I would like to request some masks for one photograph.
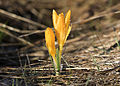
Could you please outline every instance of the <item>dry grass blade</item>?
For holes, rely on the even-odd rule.
[[[44,25],[36,22],[23,17],[17,15],[6,11],[1,9],[0,8],[0,13],[8,16],[22,21],[26,22],[39,27],[45,28],[48,27]]]
[[[48,76],[37,76],[33,77],[35,76],[29,77],[26,78],[31,78],[44,79],[56,78],[60,77],[64,77],[67,75],[54,76],[52,75]],[[21,79],[25,77],[17,76],[5,75],[0,75],[0,77],[13,78]],[[70,77],[72,78],[77,78],[75,77]],[[66,77],[66,78],[70,78],[68,77]]]
[[[45,30],[40,31],[42,30],[21,30],[17,28],[12,27],[2,23],[0,23],[0,27],[6,28],[12,31],[20,33],[29,33],[21,36],[21,37],[31,35],[37,33],[43,33],[44,31]]]
[[[0,31],[16,39],[20,41],[25,44],[27,44],[31,46],[33,46],[35,45],[31,43],[22,38],[18,37],[14,35],[8,31],[2,28],[1,27]]]
[[[17,28],[12,27],[2,23],[0,23],[0,27],[6,28],[12,31],[14,31],[20,33],[29,33],[34,31],[25,30],[21,30]]]
[[[64,68],[64,70],[97,70],[97,68],[93,67],[76,67],[72,68]],[[52,70],[53,72],[54,68],[45,68],[35,67],[33,68],[22,68],[26,70],[39,71],[48,71]],[[5,68],[6,71],[10,70],[13,71],[17,71],[22,69],[18,68],[14,68],[6,67],[6,70]],[[106,71],[104,70],[106,69],[102,70],[100,71]],[[3,71],[4,69],[3,67],[2,69]],[[75,65],[74,64],[74,66],[75,66]],[[5,71],[4,71],[4,72],[5,72]]]
[[[117,12],[113,12],[100,15],[102,14],[98,15],[96,15],[85,20],[80,20],[79,22],[79,20],[71,24],[78,24],[76,23],[82,24],[86,23],[90,21],[98,19],[104,17],[113,15],[118,14],[120,14],[120,11],[115,11]]]
[[[35,31],[31,31],[30,33],[19,36],[21,37],[25,37],[31,35],[38,33],[42,33],[46,31],[44,30],[41,31],[37,30]]]
[[[0,77],[12,78],[20,79],[24,77],[19,76],[15,76],[7,75],[0,75]]]
[[[3,46],[1,47],[6,46],[14,46],[25,45],[21,43],[3,43],[5,44],[0,44],[0,47]]]

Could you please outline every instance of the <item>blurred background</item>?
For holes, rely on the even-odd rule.
[[[81,40],[85,41],[89,41],[87,37],[92,36],[93,36],[98,33],[98,37],[102,37],[104,33],[107,33],[113,31],[111,28],[109,31],[109,28],[115,26],[119,26],[120,12],[119,13],[120,7],[120,1],[118,0],[99,0],[101,1],[93,0],[60,0],[62,1],[56,0],[0,0],[0,28],[1,26],[0,32],[1,30],[0,36],[0,40],[1,56],[6,57],[13,58],[18,56],[20,55],[14,55],[14,52],[19,52],[21,56],[23,56],[27,54],[25,53],[29,53],[30,56],[37,56],[37,59],[34,60],[42,59],[46,59],[44,58],[49,56],[46,48],[41,46],[45,46],[44,34],[44,30],[48,27],[53,27],[52,20],[52,10],[55,9],[59,15],[59,13],[63,12],[64,14],[69,10],[73,11],[72,12],[71,19],[72,29],[71,33],[65,46],[66,46],[66,52],[73,52],[77,51],[79,52],[89,47],[90,47],[90,43],[89,46],[83,46],[84,42],[83,41],[82,47],[80,42]],[[68,44],[72,42],[72,43],[75,43],[72,47]],[[1,63],[4,63],[5,59],[1,58]],[[92,42],[96,40],[95,38]],[[75,46],[80,46],[78,47]]]
[[[116,27],[119,28],[119,24],[120,14],[119,9],[120,11],[120,1],[118,0],[99,0],[101,1],[93,0],[60,0],[62,1],[56,0],[0,0],[0,28],[1,26],[0,33],[0,46],[1,52],[0,50],[1,58],[1,64],[7,61],[5,58],[13,59],[8,61],[13,61],[5,64],[9,64],[14,63],[15,66],[17,62],[14,62],[14,59],[18,58],[19,55],[24,57],[27,53],[29,56],[36,57],[38,57],[33,60],[46,59],[48,56],[48,52],[46,47],[45,46],[44,32],[47,27],[53,27],[52,20],[52,10],[55,9],[59,15],[59,13],[63,12],[64,14],[69,10],[73,11],[72,12],[71,18],[72,30],[70,35],[69,35],[67,43],[66,43],[64,52],[68,52],[69,53],[85,51],[85,50],[90,48],[90,50],[93,49],[93,45],[97,46],[105,44],[104,49],[106,46],[107,48],[106,49],[110,47],[115,42],[111,42],[108,46],[106,45],[108,40],[104,44],[105,40],[102,44],[95,45],[94,41],[98,40],[102,40],[104,36],[104,32],[106,34],[109,32],[113,32],[113,29],[109,29],[112,27]],[[92,37],[93,39],[96,35],[97,34],[96,38],[91,40]],[[72,45],[69,44],[72,43]]]
[[[108,14],[108,13],[116,11],[120,9],[119,6],[119,0],[99,0],[101,1],[93,0],[60,0],[62,1],[56,0],[0,0],[0,10],[1,8],[0,17],[0,22],[9,26],[20,29],[21,30],[45,30],[45,28],[49,26],[49,27],[53,27],[52,22],[52,10],[54,9],[59,13],[63,12],[65,14],[70,8],[71,12],[72,10],[71,23],[73,23],[73,27],[72,30],[81,27],[80,25],[82,21],[96,15],[100,16],[101,15]],[[113,22],[113,19],[108,19],[113,15],[109,15],[104,19],[111,20],[111,21],[98,22],[98,23],[102,23],[104,26],[101,27],[103,27],[109,22]],[[114,16],[114,20],[120,18],[118,14]],[[24,18],[29,19],[28,22],[27,20],[26,22],[25,19],[23,19],[19,18],[19,16]],[[16,16],[18,17],[13,17],[12,14],[18,15]],[[31,42],[32,40],[33,42],[36,41],[32,38]],[[5,13],[8,12],[12,13],[13,14]],[[35,22],[31,22],[29,21],[30,20],[33,21]],[[88,25],[85,27],[89,28]],[[7,12],[5,12],[1,11],[3,10]],[[33,24],[35,23],[40,23],[38,24]],[[40,36],[36,37],[39,38],[39,37]],[[36,34],[39,35],[41,34]],[[11,40],[13,41],[12,38]],[[114,7],[115,6],[117,7]]]

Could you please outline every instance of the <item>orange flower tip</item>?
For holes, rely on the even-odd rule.
[[[67,12],[71,14],[71,10],[67,10],[69,11]]]
[[[46,27],[45,33],[45,37],[52,32],[52,28],[48,27],[47,29]]]
[[[46,32],[50,30],[50,28],[48,26],[45,31]]]
[[[53,8],[53,14],[57,14],[57,13]]]
[[[54,10],[53,8],[53,12],[57,12]]]
[[[64,17],[64,14],[62,13],[58,15],[60,16],[58,17]]]
[[[68,10],[66,14],[66,15],[70,14],[69,15],[71,14],[71,10]]]

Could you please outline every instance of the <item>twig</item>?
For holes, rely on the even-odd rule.
[[[76,67],[72,68],[63,68],[66,70],[97,70],[97,68],[93,67]],[[54,68],[42,68],[34,67],[33,69],[32,67],[31,70],[32,70],[35,71],[33,70],[38,71],[44,71],[42,70],[46,71],[50,70],[54,70]],[[11,70],[19,70],[19,68],[12,68],[6,67],[6,69]],[[30,70],[30,69],[30,68],[25,68],[26,70]]]
[[[36,22],[23,17],[17,15],[6,11],[1,9],[0,8],[0,13],[8,16],[22,21],[29,23],[33,25],[34,25],[38,26],[42,28],[46,28],[47,26],[44,25]]]
[[[2,47],[9,46],[20,46],[25,44],[19,43],[3,43],[5,44],[0,44],[0,48],[2,45]]]
[[[94,20],[105,17],[111,15],[109,16],[113,15],[118,14],[120,13],[120,11],[115,11],[117,12],[112,12],[104,14],[96,15],[85,20],[79,20],[75,22],[71,23],[72,24],[79,24],[77,23],[82,24],[83,24],[88,22]]]
[[[30,33],[28,34],[35,33],[43,33],[44,31],[45,30],[39,31],[41,30],[21,30],[17,28],[12,27],[2,23],[0,23],[0,27],[6,28],[12,31],[14,31],[20,33]]]
[[[0,31],[16,39],[20,41],[25,44],[27,44],[31,46],[33,46],[35,45],[31,43],[22,38],[18,37],[17,37],[8,31],[3,28],[1,28]]]
[[[34,31],[30,33],[19,36],[20,37],[24,37],[34,34],[38,33],[42,33],[46,31],[44,30],[41,31],[37,30],[35,31]]]

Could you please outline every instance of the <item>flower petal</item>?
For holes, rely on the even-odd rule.
[[[66,42],[67,38],[68,37],[71,30],[72,26],[69,26],[66,36],[64,43]]]
[[[58,16],[55,10],[53,10],[53,16],[52,14],[53,18],[52,16],[53,20],[53,23],[55,30],[57,26]]]
[[[65,35],[66,31],[65,33],[65,27],[64,14],[62,12],[60,15],[59,13],[57,25],[57,29],[55,29],[56,35],[58,42],[59,45],[63,45],[64,39],[65,39]]]
[[[48,27],[45,32],[45,35],[46,45],[50,54],[53,58],[54,62],[56,62],[55,53],[56,55],[55,42],[55,37],[54,33],[51,28]]]
[[[69,10],[66,15],[65,18],[65,23],[67,30],[70,23],[71,11]]]

